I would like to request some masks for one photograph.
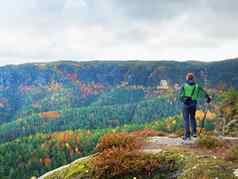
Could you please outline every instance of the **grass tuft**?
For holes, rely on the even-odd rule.
[[[197,141],[198,146],[203,148],[210,149],[215,149],[215,148],[224,146],[224,142],[221,140],[214,136],[201,136]]]

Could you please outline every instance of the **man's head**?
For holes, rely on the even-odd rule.
[[[190,82],[194,82],[194,77],[193,73],[187,73],[186,78],[187,81]]]

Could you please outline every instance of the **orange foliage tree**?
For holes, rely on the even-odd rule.
[[[43,112],[39,113],[40,118],[47,120],[50,120],[48,119],[53,120],[58,119],[60,117],[60,113],[56,111],[51,111],[47,112]]]
[[[44,166],[50,166],[52,162],[50,158],[48,157],[50,156],[47,156],[42,159],[40,159],[41,164]]]
[[[53,83],[49,84],[48,89],[50,92],[59,92],[62,88],[62,87],[59,83],[55,82],[51,82]]]
[[[197,111],[196,112],[196,119],[200,121],[202,120],[204,116],[204,112],[199,110]],[[212,112],[208,111],[206,115],[206,119],[211,120],[213,120],[216,116],[216,114]]]
[[[59,142],[65,143],[71,141],[75,142],[76,144],[80,144],[80,138],[78,134],[77,136],[77,133],[72,132],[74,131],[68,131],[66,132],[56,132],[52,134],[51,134],[49,138],[52,139],[57,140]]]

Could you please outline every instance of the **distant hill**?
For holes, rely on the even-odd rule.
[[[165,61],[129,61],[125,62],[113,61],[102,61],[80,62],[65,61],[50,63],[37,63],[17,65],[9,65],[0,68],[0,120],[1,138],[13,139],[18,136],[27,135],[37,132],[50,132],[60,130],[79,128],[91,128],[114,127],[131,121],[136,122],[144,122],[160,117],[164,117],[175,114],[178,110],[168,107],[177,106],[170,100],[158,99],[154,97],[162,96],[160,88],[161,82],[169,88],[173,89],[176,83],[181,84],[184,82],[184,78],[187,72],[194,72],[197,82],[210,88],[219,88],[238,87],[238,77],[237,73],[238,65],[238,59],[207,63],[192,61],[185,62]],[[170,91],[174,96],[176,91]],[[164,106],[162,111],[160,107]]]
[[[238,65],[238,59],[217,62],[213,62],[209,63],[189,61],[190,62],[160,61],[156,62],[152,61],[130,61],[126,62],[112,61],[71,62],[38,63],[36,64],[11,65],[0,67],[0,123],[8,122],[16,119],[16,116],[21,113],[22,109],[31,106],[37,107],[39,100],[49,102],[47,97],[58,98],[62,104],[71,106],[72,107],[87,106],[95,96],[122,84],[132,86],[132,85],[148,87],[154,87],[160,84],[160,80],[167,80],[168,84],[172,86],[177,82],[182,84],[186,73],[192,71],[196,76],[198,82],[202,84],[206,83],[206,85],[213,88],[221,86],[230,87],[238,87],[238,77],[237,73]],[[67,101],[62,101],[61,96],[68,95]],[[52,93],[60,91],[62,93],[52,97]]]

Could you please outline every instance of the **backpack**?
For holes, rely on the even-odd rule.
[[[193,85],[185,84],[183,87],[184,92],[183,101],[184,104],[189,105],[194,101],[196,101],[197,98],[194,95],[195,92],[198,87],[198,85],[196,84]]]

